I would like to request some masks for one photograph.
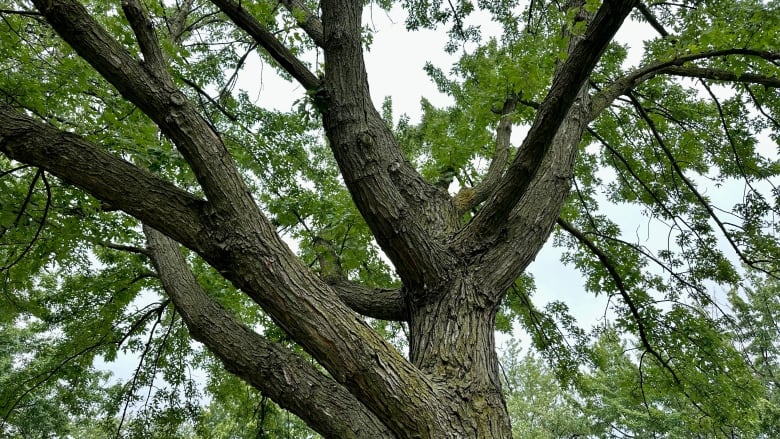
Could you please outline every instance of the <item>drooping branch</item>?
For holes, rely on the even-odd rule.
[[[582,232],[560,217],[556,223],[564,230],[573,236],[579,242],[598,258],[601,263],[608,272],[623,300],[629,308],[632,317],[636,325],[642,346],[649,353],[660,363],[660,365],[670,373],[677,384],[681,383],[677,374],[671,366],[668,359],[665,359],[657,349],[653,347],[643,323],[643,319],[638,308],[631,297],[625,284],[617,269],[608,256],[591,240]]]
[[[395,437],[371,412],[343,387],[317,370],[310,362],[260,335],[239,321],[229,312],[208,296],[189,269],[176,243],[150,227],[143,227],[149,244],[149,252],[160,276],[163,286],[194,338],[202,343],[223,362],[226,368],[299,417],[326,437],[351,438],[366,437],[389,438]]]
[[[496,131],[495,152],[487,172],[481,182],[473,188],[464,188],[459,191],[454,200],[457,211],[460,216],[487,199],[499,183],[506,167],[509,157],[510,141],[512,129],[512,124],[511,115],[514,111],[518,102],[518,96],[514,95],[506,100],[500,112],[501,116]]]
[[[773,52],[749,49],[735,48],[731,49],[708,51],[679,56],[673,59],[664,61],[657,61],[635,70],[605,87],[593,97],[593,102],[589,119],[593,120],[616,99],[620,96],[626,94],[641,84],[661,74],[670,74],[680,76],[703,78],[745,83],[757,83],[777,87],[780,80],[774,78],[756,74],[744,73],[739,75],[726,71],[684,65],[687,63],[698,60],[737,55],[755,57],[769,61],[780,60],[780,52]]]
[[[0,266],[0,272],[7,270],[19,263],[30,251],[38,240],[45,225],[49,212],[51,208],[52,198],[51,188],[46,177],[44,170],[39,168],[29,186],[27,194],[20,208],[14,223],[14,227],[18,227],[21,219],[27,209],[33,194],[36,184],[39,179],[43,182],[46,192],[46,203],[44,207],[43,212],[32,238],[18,255],[10,254],[10,257],[15,259],[5,261],[4,265]],[[0,238],[7,229],[4,226],[0,232]],[[2,146],[2,138],[0,135],[0,146]]]
[[[307,90],[316,90],[320,85],[319,79],[285,46],[262,24],[238,3],[231,0],[210,0],[219,8],[239,27],[246,32],[277,61],[282,68],[290,74]]]
[[[774,262],[768,259],[754,259],[749,257],[739,246],[727,228],[725,224],[716,213],[713,207],[697,189],[694,183],[685,175],[678,162],[664,140],[654,122],[649,116],[643,106],[634,95],[629,93],[629,97],[637,112],[648,127],[655,140],[668,160],[673,171],[683,182],[685,186],[695,198],[700,206],[706,211],[709,217],[713,220],[724,237],[742,262],[755,269],[763,272],[771,276],[776,277],[773,270],[763,268],[761,265]]]
[[[618,0],[604,2],[590,22],[584,36],[578,41],[556,73],[550,90],[540,106],[535,119],[515,158],[484,209],[480,211],[462,233],[460,240],[470,247],[478,246],[489,236],[495,236],[496,232],[503,229],[509,215],[528,189],[548,151],[556,134],[566,118],[579,93],[606,47],[637,2],[632,0],[616,1]]]

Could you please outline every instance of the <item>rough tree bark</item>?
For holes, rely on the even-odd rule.
[[[184,155],[206,196],[201,199],[111,154],[77,135],[62,132],[6,104],[0,104],[0,152],[17,161],[35,165],[144,222],[152,257],[164,287],[193,335],[224,362],[227,368],[290,410],[326,437],[471,438],[508,438],[512,434],[500,383],[494,338],[495,313],[503,295],[538,252],[552,230],[569,189],[574,156],[583,130],[593,114],[586,83],[602,52],[637,1],[607,0],[591,18],[582,38],[572,38],[568,57],[560,63],[547,97],[539,105],[537,118],[514,160],[505,167],[506,156],[493,165],[488,185],[474,191],[479,197],[459,196],[457,202],[445,191],[425,181],[403,155],[392,134],[370,100],[360,34],[363,0],[322,0],[319,18],[294,1],[282,2],[299,16],[301,25],[325,54],[324,77],[316,78],[241,6],[228,0],[212,0],[315,96],[320,107],[326,135],[351,196],[403,283],[403,289],[377,291],[353,284],[338,276],[320,276],[295,258],[255,203],[218,133],[202,118],[171,80],[153,31],[136,0],[124,0],[123,7],[140,45],[143,61],[137,59],[96,22],[77,0],[32,0],[50,26],[126,98],[149,116]],[[202,292],[178,251],[175,242],[196,252],[257,303],[328,372],[328,376],[244,326]],[[365,324],[359,314],[410,321],[410,349],[408,361]],[[460,215],[481,202],[478,214],[464,226]],[[496,136],[507,146],[510,127],[502,124]],[[510,96],[505,111],[517,104]],[[598,103],[617,97],[606,94]]]

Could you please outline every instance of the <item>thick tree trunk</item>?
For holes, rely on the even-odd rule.
[[[488,438],[511,438],[510,424],[499,375],[499,367],[495,347],[494,329],[497,305],[493,291],[483,291],[484,284],[468,273],[457,273],[447,293],[434,295],[431,301],[410,301],[410,361],[431,376],[444,387],[453,411],[455,423],[449,426],[451,437]],[[417,297],[427,297],[422,294]]]

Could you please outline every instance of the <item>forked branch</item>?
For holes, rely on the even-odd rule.
[[[135,34],[145,61],[147,67],[152,74],[162,81],[166,81],[169,86],[174,86],[167,71],[165,60],[152,24],[148,17],[140,0],[122,0],[121,4],[127,18]]]

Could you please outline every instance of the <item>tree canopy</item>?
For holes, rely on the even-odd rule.
[[[272,437],[292,434],[342,438],[524,437],[689,435],[693,437],[773,437],[780,427],[776,392],[777,284],[780,274],[780,94],[780,2],[752,0],[643,1],[629,0],[514,1],[190,0],[153,2],[142,0],[0,0],[0,433],[14,437]],[[454,65],[425,64],[425,73],[450,103],[440,107],[421,95],[420,118],[394,113],[392,97],[373,102],[364,57],[378,31],[365,17],[380,10],[403,11],[407,30],[445,33]],[[607,298],[605,314],[592,328],[577,323],[566,300],[540,301],[528,267],[545,244],[563,249],[561,261],[583,274],[582,296]],[[286,109],[257,98],[263,68],[298,86],[295,103]],[[500,365],[495,332],[524,331],[539,356],[524,356],[511,346]],[[629,26],[646,33],[640,48],[615,39],[617,32]],[[132,358],[128,380],[111,380],[105,370]]]

